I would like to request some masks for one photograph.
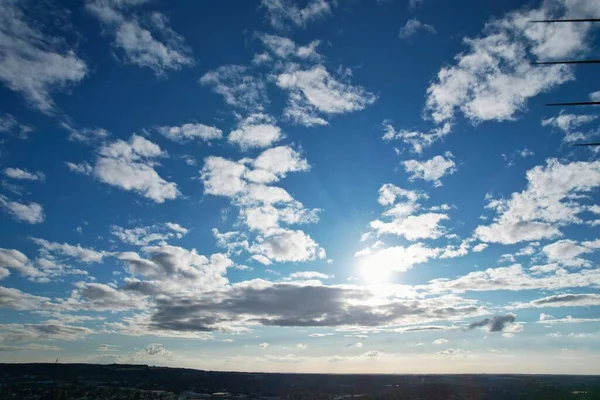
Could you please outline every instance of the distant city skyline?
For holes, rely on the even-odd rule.
[[[3,362],[129,363],[231,371],[344,373],[600,373],[600,235],[600,147],[574,145],[599,142],[598,107],[544,106],[555,103],[600,101],[599,65],[534,63],[593,59],[599,47],[599,23],[533,23],[537,20],[600,18],[600,0],[567,0],[480,2],[469,0],[281,0],[178,2],[159,0],[82,0],[68,3],[4,0],[0,9],[0,348]]]

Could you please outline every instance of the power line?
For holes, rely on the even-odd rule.
[[[600,60],[570,60],[566,61],[550,61],[532,62],[532,65],[545,65],[566,64],[600,64]]]
[[[588,18],[584,19],[565,19],[545,20],[535,20],[529,22],[536,23],[551,23],[572,22],[600,22],[600,19],[596,18]]]
[[[600,142],[596,142],[592,143],[581,143],[573,144],[572,146],[576,147],[587,146],[600,146]]]
[[[600,105],[600,101],[591,101],[587,102],[576,102],[556,103],[548,103],[544,105],[548,106],[579,106],[596,105]]]

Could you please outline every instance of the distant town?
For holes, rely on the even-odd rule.
[[[44,400],[87,399],[144,399],[151,400],[224,399],[258,399],[263,400],[308,399],[346,400],[391,399],[432,400],[485,399],[576,399],[580,400],[600,399],[600,376],[506,375],[353,375],[297,374],[222,372],[174,368],[155,367],[143,365],[46,364],[0,364],[0,400],[11,399]]]

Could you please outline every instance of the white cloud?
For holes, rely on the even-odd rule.
[[[583,24],[530,24],[531,20],[551,19],[561,15],[574,15],[578,6],[575,2],[567,2],[550,0],[543,2],[538,9],[523,9],[511,12],[486,24],[482,36],[475,38],[465,38],[464,42],[469,48],[456,56],[456,65],[442,68],[439,72],[437,78],[430,86],[427,91],[426,111],[431,119],[438,123],[452,120],[458,109],[470,120],[476,123],[489,120],[501,121],[514,119],[517,113],[524,110],[528,99],[573,79],[571,67],[564,65],[557,65],[541,68],[531,65],[530,56],[539,59],[553,59],[567,57],[582,53],[588,50],[588,34],[591,26]]]
[[[254,148],[261,148],[268,147],[285,137],[280,128],[275,125],[275,119],[263,113],[253,113],[239,122],[237,128],[228,135],[228,141],[237,145],[243,150]]]
[[[27,293],[26,293],[14,288],[8,288],[0,286],[0,305],[2,308],[18,310],[32,310],[39,309],[42,305],[51,300],[46,297],[37,296]]]
[[[209,126],[198,123],[187,123],[180,126],[162,126],[157,128],[157,131],[166,137],[176,142],[183,143],[196,140],[206,142],[213,140],[222,139],[222,131],[214,126]]]
[[[53,323],[43,322],[45,323],[34,324],[28,323],[22,324],[16,323],[0,324],[0,334],[3,338],[3,343],[15,343],[31,341],[55,341],[53,340],[65,341],[80,340],[93,333],[93,330],[85,327],[66,325],[57,323]]]
[[[480,252],[486,249],[489,246],[485,243],[479,243],[479,244],[473,247],[472,250],[472,251],[476,252]]]
[[[267,266],[272,264],[272,261],[268,258],[263,255],[257,254],[253,255],[252,254],[251,258],[264,265],[268,265]]]
[[[451,123],[445,123],[442,125],[434,128],[427,132],[402,129],[397,131],[389,122],[385,121],[383,122],[384,133],[382,139],[386,141],[397,140],[402,141],[411,147],[411,151],[415,153],[422,153],[425,148],[429,147],[437,141],[442,139],[451,132]]]
[[[314,333],[307,335],[312,338],[319,338],[324,337],[331,336],[335,335],[332,333]]]
[[[246,73],[249,68],[238,65],[226,65],[208,72],[199,79],[200,84],[211,87],[214,92],[222,96],[227,104],[242,109],[254,111],[261,111],[269,101],[267,97],[265,83],[260,79]]]
[[[589,134],[576,130],[583,125],[588,124],[598,118],[598,115],[572,114],[566,114],[562,112],[560,115],[542,120],[542,126],[550,126],[559,129],[564,132],[565,136],[563,140],[568,143],[587,139]]]
[[[399,37],[403,39],[406,39],[415,35],[420,31],[424,31],[425,33],[432,34],[436,34],[436,30],[433,26],[423,23],[419,21],[415,18],[411,18],[406,22],[404,26],[400,28]]]
[[[404,189],[392,184],[384,184],[379,190],[379,196],[378,201],[381,205],[386,206],[392,205],[396,202],[397,198],[403,198],[407,199],[411,203],[415,203],[419,199],[427,199],[428,195],[422,192]]]
[[[319,47],[320,41],[316,40],[305,46],[298,46],[290,39],[278,36],[266,34],[262,34],[258,36],[263,43],[276,57],[284,59],[294,57],[305,60],[317,60],[322,57],[316,52],[316,47]]]
[[[288,225],[318,222],[318,209],[307,209],[283,189],[275,186],[268,186],[263,184],[276,182],[284,177],[290,172],[308,170],[309,166],[299,153],[287,146],[280,146],[265,150],[255,159],[246,158],[237,162],[214,156],[208,157],[201,172],[201,178],[204,184],[205,193],[233,198],[232,203],[239,208],[239,219],[257,234],[254,242],[250,247],[246,241],[232,240],[236,247],[247,250],[251,253],[265,257],[256,260],[260,262],[283,261],[305,261],[325,257],[325,251],[308,235],[301,231],[281,228],[282,223]],[[228,244],[230,239],[220,236],[223,240],[222,245],[232,251]]]
[[[554,324],[567,324],[590,323],[595,323],[600,322],[600,318],[575,318],[570,315],[564,318],[555,318],[550,315],[541,312],[538,323],[539,324],[549,325]]]
[[[119,350],[121,346],[117,345],[105,344],[100,344],[97,350],[99,351],[106,352],[110,352],[119,351]]]
[[[510,266],[485,269],[471,272],[453,279],[441,278],[435,279],[416,289],[431,293],[440,293],[447,292],[462,293],[470,291],[488,291],[503,290],[516,291],[542,289],[547,290],[556,290],[568,288],[577,288],[597,286],[600,281],[600,272],[593,270],[585,270],[575,273],[570,273],[566,271],[561,271],[546,273],[540,277],[527,273],[519,263]]]
[[[320,116],[320,114],[330,115],[347,113],[362,110],[375,102],[376,96],[359,86],[352,86],[337,80],[321,65],[316,65],[307,70],[303,70],[293,65],[289,65],[286,71],[278,75],[276,82],[279,87],[289,92],[288,104],[284,112],[284,117],[293,122],[307,126],[326,125],[327,121]]]
[[[277,29],[284,29],[290,25],[298,27],[305,27],[308,23],[325,17],[331,14],[332,3],[327,0],[311,0],[302,8],[290,0],[261,0],[261,6],[266,9],[266,16],[271,25]]]
[[[124,62],[142,67],[147,67],[151,69],[158,75],[164,74],[168,70],[178,70],[185,66],[189,66],[194,64],[190,49],[185,43],[183,38],[168,26],[168,18],[159,12],[150,12],[140,15],[135,13],[136,2],[125,2],[117,0],[87,0],[85,7],[87,11],[101,22],[104,32],[114,36],[114,46],[119,49]]]
[[[456,165],[452,158],[452,153],[446,152],[444,156],[439,155],[434,157],[433,158],[422,162],[415,160],[402,161],[406,172],[411,174],[410,180],[420,179],[433,182],[436,187],[442,186],[441,179],[443,176],[452,174],[456,172]]]
[[[85,263],[99,263],[107,253],[88,248],[81,247],[79,244],[75,245],[64,243],[51,242],[47,240],[39,238],[32,238],[33,242],[49,253],[53,253],[77,259]]]
[[[72,126],[67,122],[63,122],[59,125],[69,132],[69,140],[87,144],[91,144],[106,139],[111,135],[108,131],[102,128],[85,128],[77,129]]]
[[[530,241],[555,238],[562,235],[559,227],[571,224],[579,224],[583,222],[579,214],[587,209],[581,202],[581,196],[600,186],[600,161],[562,163],[555,159],[548,159],[545,166],[537,166],[527,172],[528,185],[525,191],[513,193],[510,199],[491,200],[486,207],[497,211],[498,214],[491,225],[477,227],[475,233],[478,238],[485,242],[512,244],[524,241]]]
[[[26,170],[18,168],[13,168],[9,167],[4,169],[4,174],[8,177],[15,179],[22,180],[37,180],[41,181],[45,180],[45,174],[39,171],[34,172],[30,172]]]
[[[304,350],[308,348],[308,345],[306,344],[301,343],[297,343],[296,346],[299,350]]]
[[[527,303],[518,303],[514,304],[514,308],[529,308],[533,307],[537,308],[554,307],[577,307],[600,306],[600,294],[589,293],[587,294],[561,294],[553,295],[531,301]]]
[[[600,101],[600,91],[596,91],[589,94],[589,97],[591,101]]]
[[[542,248],[542,252],[546,255],[548,262],[554,263],[554,262],[569,266],[582,266],[590,263],[588,261],[578,258],[580,255],[592,252],[589,248],[578,245],[576,241],[565,239],[547,245]]]
[[[134,134],[128,142],[119,139],[111,143],[104,145],[99,149],[97,158],[93,167],[86,164],[79,164],[67,163],[68,167],[73,171],[86,174],[93,174],[98,180],[112,186],[118,187],[124,190],[137,192],[143,196],[158,203],[162,203],[166,200],[174,199],[180,196],[176,183],[166,181],[158,174],[154,168],[157,164],[156,159],[168,155],[162,151],[158,145],[140,136]]]
[[[450,343],[448,342],[450,341],[444,338],[440,338],[433,341],[432,344],[439,345]]]
[[[327,275],[323,273],[315,271],[302,271],[298,272],[295,272],[291,274],[290,274],[288,279],[292,280],[301,279],[299,280],[304,280],[319,279],[317,280],[326,279],[330,279],[334,277],[333,275]]]
[[[272,260],[283,262],[303,262],[313,260],[317,258],[325,258],[325,253],[311,237],[302,231],[296,230],[277,229],[264,236],[259,236],[256,242],[250,248],[250,252],[261,254]]]
[[[158,356],[163,357],[173,357],[172,351],[167,350],[162,344],[154,343],[149,345],[144,349],[140,350],[137,354],[141,356],[147,356],[154,357]]]
[[[260,349],[265,349],[271,345],[268,343],[260,343],[259,346]]]
[[[167,243],[165,242],[172,238],[181,238],[189,231],[177,224],[170,223],[157,224],[149,226],[132,228],[127,229],[119,226],[111,225],[111,233],[120,239],[124,243],[140,246],[146,246],[153,242]]]
[[[34,129],[29,126],[21,123],[14,117],[10,114],[5,114],[0,117],[0,133],[11,135],[21,139],[27,139],[29,133]]]
[[[34,202],[26,203],[21,203],[17,201],[13,201],[9,199],[4,195],[0,195],[0,207],[13,216],[15,219],[32,224],[42,223],[45,219],[43,208],[40,204]]]
[[[46,35],[39,29],[44,28],[42,22],[30,20],[25,11],[26,5],[20,1],[11,0],[3,2],[0,12],[0,81],[10,89],[23,95],[32,106],[47,114],[54,109],[54,103],[51,97],[51,92],[58,89],[63,89],[80,82],[89,72],[85,62],[76,55],[73,50],[69,49],[63,38]]]
[[[440,222],[449,218],[446,214],[438,213],[431,213],[415,214],[421,207],[417,200],[429,198],[426,194],[416,191],[407,190],[391,184],[385,184],[380,188],[378,202],[383,205],[387,206],[387,210],[382,213],[382,219],[371,221],[370,226],[378,235],[387,234],[391,234],[402,236],[411,241],[420,239],[429,238],[434,239],[443,235],[445,231],[440,225]],[[394,204],[399,199],[407,200]]]
[[[408,240],[412,241],[420,239],[436,239],[443,235],[445,231],[440,225],[441,221],[449,219],[448,215],[436,213],[424,213],[417,215],[402,216],[394,218],[389,222],[379,220],[375,220],[370,223],[371,228],[375,230],[378,235],[389,234],[403,236]]]

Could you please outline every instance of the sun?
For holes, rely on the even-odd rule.
[[[360,275],[363,281],[369,285],[381,285],[389,283],[393,269],[391,268],[390,263],[383,259],[376,253],[372,255],[364,257],[359,264]]]

